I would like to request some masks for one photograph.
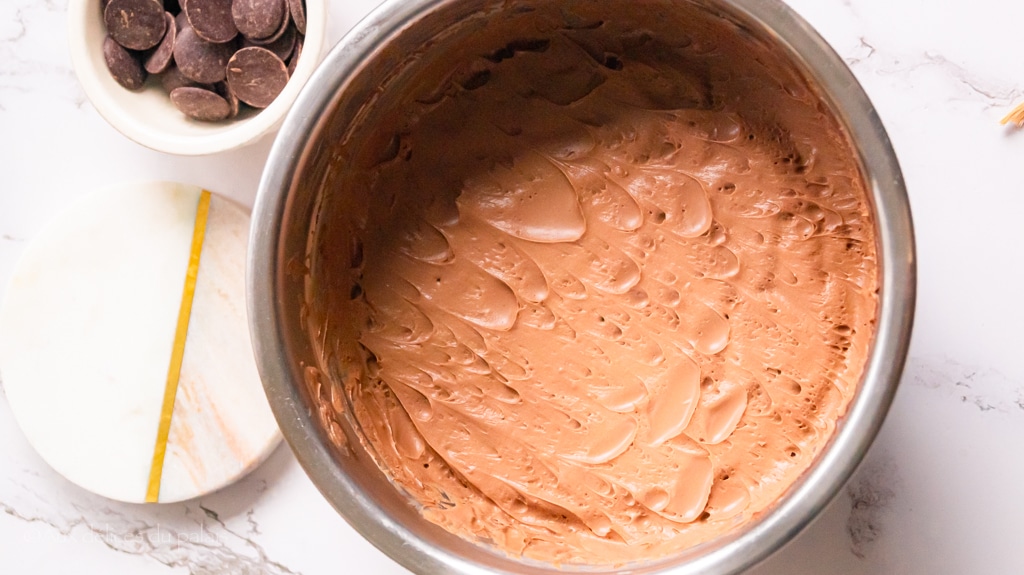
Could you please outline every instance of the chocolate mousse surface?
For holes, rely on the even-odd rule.
[[[737,529],[768,510],[825,447],[858,388],[873,337],[879,277],[872,212],[854,150],[828,105],[782,51],[758,35],[697,5],[670,1],[526,2],[504,12],[480,13],[420,53],[401,55],[402,91],[369,102],[335,147],[335,161],[326,172],[311,248],[306,304],[311,339],[332,388],[322,407],[355,424],[363,446],[427,519],[457,534],[511,554],[553,563],[609,565],[662,557]]]

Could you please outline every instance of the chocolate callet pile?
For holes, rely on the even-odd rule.
[[[285,87],[301,54],[306,27],[305,0],[104,0],[101,5],[108,35],[103,44],[104,58],[112,76],[121,86],[134,91],[142,89],[149,75],[160,75],[161,84],[176,107],[190,118],[202,121],[219,121],[236,117],[243,104],[257,109],[269,106]]]

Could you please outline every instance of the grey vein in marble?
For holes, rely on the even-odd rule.
[[[988,367],[964,365],[948,358],[929,358],[911,357],[908,362],[903,381],[911,385],[919,386],[939,392],[952,399],[983,412],[990,412],[1003,415],[1020,417],[1024,416],[1024,382],[1015,381],[996,370]]]
[[[844,59],[848,66],[853,67],[863,62],[875,54],[877,50],[862,37],[860,37],[859,40],[860,44],[851,51],[856,52],[856,55],[845,56]]]
[[[299,575],[297,572],[270,558],[262,546],[254,539],[261,533],[252,508],[239,519],[225,520],[213,509],[197,502],[143,507],[122,504],[81,492],[44,497],[23,482],[10,480],[17,488],[17,502],[0,501],[0,511],[23,523],[45,525],[58,537],[84,542],[97,542],[118,553],[148,557],[170,568],[186,568],[191,575],[218,575],[226,573],[242,575]],[[244,522],[244,530],[233,527],[232,522]],[[39,476],[27,470],[22,470],[22,474]],[[27,540],[41,535],[25,535]]]
[[[0,54],[0,110],[8,110],[16,105],[17,96],[25,97],[31,94],[40,94],[61,99],[69,97],[75,107],[82,107],[87,100],[70,65],[64,34],[53,34],[54,30],[64,31],[67,26],[66,12],[67,0],[5,0],[0,7]]]
[[[835,48],[847,64],[862,81],[868,76],[874,75],[902,77],[905,89],[911,92],[916,91],[910,76],[924,69],[934,69],[952,81],[954,86],[961,86],[967,93],[953,94],[954,99],[979,100],[985,103],[987,108],[1008,106],[1024,96],[1024,92],[1012,79],[988,77],[974,73],[936,50],[922,46],[919,51],[894,50],[887,46],[881,37],[877,41],[870,38],[873,33],[868,22],[864,21],[855,3],[850,0],[842,0],[836,8],[847,12],[847,21],[855,23],[851,27],[832,36]]]
[[[924,70],[933,69],[953,82],[954,92],[953,97],[970,101],[983,101],[987,108],[1008,106],[1023,96],[1024,91],[1003,79],[995,79],[975,74],[941,54],[929,50],[918,54],[898,54],[888,53],[864,37],[859,37],[859,45],[844,51],[847,64],[856,71],[886,76],[900,76],[909,84],[909,77]],[[955,90],[958,85],[961,89]]]
[[[891,462],[884,460],[870,460],[846,486],[846,494],[850,502],[851,508],[846,527],[850,540],[850,550],[857,558],[865,559],[873,543],[885,535],[886,519],[895,496],[894,486],[897,478],[895,467]]]

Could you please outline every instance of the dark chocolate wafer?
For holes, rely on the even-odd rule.
[[[104,11],[104,21],[109,35],[120,45],[131,50],[145,50],[156,46],[163,38],[167,25],[165,18],[165,12],[161,0],[110,0]]]
[[[157,46],[145,59],[144,66],[146,71],[151,74],[158,74],[164,72],[172,62],[174,45],[177,37],[177,28],[175,24],[175,17],[169,12],[165,12],[165,19],[167,22],[167,27],[163,38]]]
[[[181,72],[186,76],[200,83],[214,83],[225,79],[225,68],[234,51],[234,43],[217,43],[209,42],[200,37],[192,27],[186,26],[179,32],[174,48],[174,59]]]
[[[240,100],[256,108],[264,108],[271,104],[287,83],[288,77],[286,66],[273,52],[261,47],[248,47],[240,50],[233,55],[228,63],[226,76],[228,85]]]
[[[241,47],[261,46],[269,50],[283,60],[281,61],[287,61],[292,54],[296,44],[296,40],[298,35],[294,27],[289,26],[284,32],[276,41],[268,43],[258,43],[247,38],[242,39]]]
[[[291,18],[295,25],[299,33],[305,35],[306,31],[306,25],[305,0],[287,0],[288,5]]]
[[[122,86],[133,91],[142,89],[146,78],[146,73],[138,59],[134,55],[109,36],[104,40],[103,49],[105,62],[113,78]]]
[[[182,7],[190,24],[196,32],[199,37],[209,42],[218,43],[228,42],[237,36],[238,30],[234,23],[231,12],[232,6],[232,0],[187,0]]]
[[[227,101],[215,92],[204,88],[194,87],[180,87],[170,93],[171,100],[176,107],[190,118],[202,121],[217,121],[225,119],[231,114],[231,108]]]
[[[166,92],[170,93],[175,89],[181,87],[205,87],[209,85],[199,83],[181,73],[177,66],[172,62],[170,66],[159,76],[161,84]]]
[[[256,40],[271,37],[281,28],[289,10],[285,0],[234,0],[232,4],[232,14],[234,22],[240,33],[247,38]]]

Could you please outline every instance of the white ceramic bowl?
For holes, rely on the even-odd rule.
[[[324,48],[326,21],[326,0],[306,0],[307,25],[302,54],[293,75],[284,89],[271,105],[262,110],[248,110],[232,120],[212,123],[191,120],[174,107],[157,79],[150,79],[142,90],[133,92],[121,87],[109,73],[103,55],[102,47],[106,32],[99,0],[75,0],[68,4],[68,32],[73,67],[88,97],[97,110],[110,124],[127,137],[154,150],[181,155],[202,155],[231,150],[251,143],[278,127],[300,91],[319,63]]]

